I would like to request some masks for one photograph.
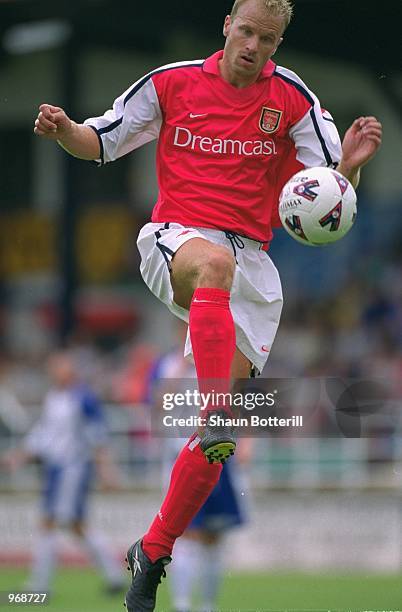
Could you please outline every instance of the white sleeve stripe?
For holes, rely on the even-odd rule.
[[[131,97],[154,75],[167,71],[179,68],[195,66],[196,67],[201,67],[205,60],[197,60],[190,62],[178,62],[166,65],[152,71],[146,75],[141,79],[134,84],[132,89],[128,93],[124,100],[124,105],[128,102]]]
[[[310,116],[311,116],[315,131],[319,140],[328,166],[332,166],[334,162],[332,159],[324,138],[320,130],[314,110],[314,106],[310,112]]]
[[[312,105],[310,106],[314,106],[314,99],[310,92],[302,81],[296,80],[296,75],[290,71],[286,71],[292,76],[290,77],[285,74],[282,74],[279,69],[280,67],[276,66],[274,73],[274,76],[277,76],[282,79],[286,82],[294,86],[308,101]],[[280,69],[283,70],[285,69]]]
[[[309,91],[305,86],[303,82],[290,77],[283,74],[278,70],[278,67],[276,67],[274,74],[283,80],[296,88],[307,100],[312,106],[310,114],[316,134],[319,140],[327,165],[330,166],[334,163],[329,152],[327,145],[319,127],[319,126],[315,112],[315,103],[314,99]],[[293,75],[294,74],[289,71]]]
[[[166,71],[184,67],[196,66],[201,67],[205,60],[196,60],[192,62],[180,62],[169,64],[154,70],[149,73],[135,83],[124,99],[123,105],[125,107],[127,103],[146,83],[152,76]],[[123,117],[122,116],[107,126],[99,129],[94,128],[97,133],[100,136],[117,128],[122,123]]]
[[[103,116],[85,119],[84,124],[92,128],[98,136],[100,147],[100,155],[96,163],[102,165],[126,154],[148,142],[158,137],[162,120],[162,116],[158,94],[152,77],[156,74],[180,68],[195,67],[201,70],[205,60],[193,60],[166,65],[151,71],[136,82],[114,101],[113,108],[105,112]]]

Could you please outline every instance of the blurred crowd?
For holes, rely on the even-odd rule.
[[[267,369],[267,374],[278,372],[285,376],[329,376],[385,378],[396,381],[402,381],[402,256],[390,259],[374,257],[369,261],[360,261],[356,269],[351,269],[345,281],[333,295],[316,298],[303,293],[289,304],[285,304],[282,321]]]
[[[357,269],[352,269],[334,295],[318,296],[302,290],[289,300],[284,286],[285,303],[281,324],[264,375],[268,377],[306,377],[383,378],[400,386],[402,379],[402,254],[394,253],[388,258],[373,257],[370,261],[359,262]],[[147,375],[160,354],[167,348],[162,337],[160,346],[137,341],[135,332],[123,341],[111,343],[113,350],[103,348],[105,343],[95,334],[71,341],[70,348],[77,360],[82,377],[91,384],[105,402],[140,403],[146,392]],[[23,425],[24,420],[15,407],[17,400],[24,406],[40,403],[47,385],[44,363],[48,355],[15,357],[3,346],[0,355],[1,412],[5,412],[4,406],[10,404],[10,419]],[[175,325],[174,319],[168,313],[166,323],[170,327]]]
[[[314,291],[301,279],[299,288],[289,287],[284,279],[285,304],[279,331],[263,376],[268,378],[305,377],[381,380],[400,407],[402,392],[402,254],[400,243],[390,243],[387,256],[383,250],[349,260],[349,265],[340,282],[334,283],[334,291]],[[132,439],[145,447],[149,444],[144,407],[147,401],[152,373],[161,355],[171,348],[171,338],[177,336],[177,344],[181,343],[174,318],[166,313],[166,329],[170,329],[169,339],[161,336],[159,344],[147,342],[147,326],[152,319],[152,312],[142,319],[143,306],[139,304],[131,333],[113,335],[113,328],[109,325],[106,336],[98,332],[79,334],[68,344],[78,366],[81,378],[89,384],[105,405],[132,408],[130,414],[138,416],[137,420],[130,417],[133,427]],[[49,357],[58,347],[43,354],[14,355],[3,342],[0,354],[0,436],[3,448],[9,435],[20,435],[29,429],[38,414],[49,386],[45,365]],[[390,437],[382,456],[388,457],[395,446],[395,431],[390,427]],[[378,445],[373,444],[373,454],[378,455]]]

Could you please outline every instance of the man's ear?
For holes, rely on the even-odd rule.
[[[224,37],[227,37],[228,33],[229,34],[231,23],[231,19],[230,15],[227,15],[224,20],[223,33]]]
[[[277,45],[275,49],[272,54],[273,55],[275,54],[278,48],[283,41],[283,37],[282,36],[279,40]]]

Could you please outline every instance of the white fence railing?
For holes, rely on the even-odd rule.
[[[402,484],[402,443],[400,439],[391,437],[354,439],[348,438],[317,438],[257,438],[252,443],[252,457],[248,470],[251,486],[260,489],[317,489],[382,488],[399,490]],[[152,436],[148,409],[143,406],[129,406],[107,405],[107,412],[110,431],[110,444],[115,459],[121,468],[124,482],[128,489],[154,489],[159,488],[164,439]],[[0,473],[0,490],[23,491],[27,489],[36,490],[39,485],[38,465],[32,464],[13,474],[9,474],[3,469]],[[21,436],[12,435],[0,430],[0,452],[21,443]],[[31,414],[39,413],[39,409],[30,409]]]

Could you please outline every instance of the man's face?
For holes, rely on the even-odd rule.
[[[62,388],[66,388],[74,384],[76,377],[75,366],[70,356],[62,353],[56,353],[49,358],[48,365],[48,373],[53,384],[57,387]]]
[[[284,28],[283,18],[269,15],[266,10],[258,0],[246,0],[239,8],[234,18],[227,16],[224,25],[224,34],[226,38],[224,53],[225,61],[234,75],[252,80],[257,77],[265,64],[275,52],[282,39],[282,35]]]

